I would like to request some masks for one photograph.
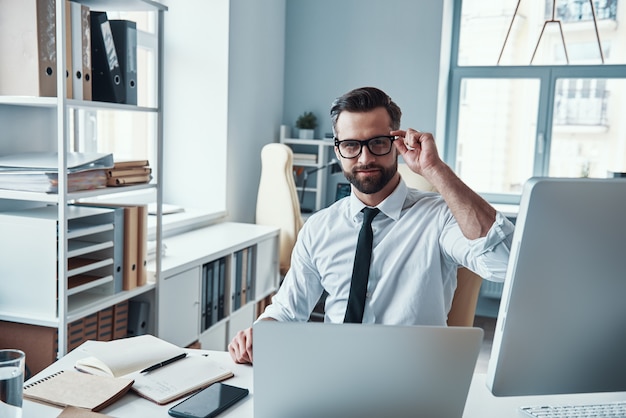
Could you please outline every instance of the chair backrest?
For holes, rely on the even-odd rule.
[[[293,173],[293,154],[291,148],[284,144],[276,143],[271,143],[264,146],[261,153],[261,160],[262,166],[257,198],[256,211],[256,223],[262,225],[268,225],[280,227],[279,240],[279,260],[281,275],[285,275],[290,266],[291,254],[299,231],[303,223]]]
[[[458,269],[457,276],[457,286],[449,313],[447,322],[448,326],[473,326],[475,313],[482,280],[480,276],[464,267]],[[404,163],[398,163],[398,171],[405,182],[409,187],[427,191],[437,191],[425,178],[414,172]]]
[[[404,163],[398,163],[398,171],[408,187],[417,189],[425,191],[436,191],[433,185],[430,184],[425,178],[418,174],[414,172]]]

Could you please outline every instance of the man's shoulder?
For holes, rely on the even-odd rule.
[[[305,223],[309,221],[318,222],[322,222],[344,214],[348,210],[349,206],[349,197],[345,197],[333,203],[329,206],[321,209],[309,215]]]

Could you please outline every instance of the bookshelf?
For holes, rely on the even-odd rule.
[[[299,198],[304,194],[301,204],[302,212],[309,211],[317,211],[323,208],[325,205],[327,178],[328,174],[326,169],[320,169],[329,161],[330,151],[334,145],[333,140],[313,139],[281,138],[281,142],[291,147],[294,154],[294,159],[293,164],[295,169],[301,168],[306,171],[319,169],[308,177],[306,187],[302,191],[302,174],[296,178],[296,182]]]
[[[228,344],[239,330],[249,327],[256,318],[263,300],[275,292],[279,284],[278,251],[278,228],[244,223],[225,222],[166,238],[163,242],[167,249],[166,256],[162,258],[159,311],[158,336],[177,345],[186,346],[198,341],[203,349],[226,350]],[[217,280],[217,297],[207,297],[207,291],[215,289],[215,281],[207,281],[207,270],[215,273],[214,266],[218,270],[212,277]],[[217,301],[219,309],[214,309],[212,318],[207,320],[206,309],[209,301]],[[155,271],[157,266],[153,263],[148,266],[149,271]],[[220,302],[220,284],[224,291]],[[247,288],[244,295],[242,291],[245,282]],[[207,283],[214,285],[207,288]]]
[[[130,205],[155,203],[158,208],[153,236],[159,248],[161,241],[162,166],[162,69],[163,23],[166,6],[150,0],[78,0],[69,2],[50,0],[31,0],[12,4],[10,12],[22,17],[26,11],[36,21],[35,7],[47,10],[48,37],[57,61],[50,67],[54,94],[0,93],[0,155],[37,151],[57,154],[58,194],[0,189],[0,218],[11,234],[4,233],[0,241],[0,289],[0,322],[11,325],[12,333],[18,333],[20,324],[27,328],[44,328],[48,334],[54,334],[56,343],[54,357],[65,355],[70,348],[70,337],[75,325],[94,317],[113,317],[102,314],[135,298],[146,298],[158,305],[157,282],[144,284],[127,290],[117,290],[113,272],[114,242],[112,231],[115,227],[110,210],[73,206],[81,201],[99,199],[113,199]],[[143,90],[137,105],[91,101],[86,91],[79,99],[70,93],[73,82],[68,64],[75,45],[71,30],[74,15],[69,10],[76,5],[94,11],[127,12],[146,17],[155,23],[153,31],[141,31],[142,58],[138,57],[138,69],[149,75],[138,83]],[[91,152],[108,153],[128,159],[149,159],[155,176],[151,182],[122,188],[114,187],[68,193],[68,156],[69,152]],[[139,124],[145,125],[144,150],[127,150],[107,138],[116,137],[116,125],[125,119],[135,130]],[[91,266],[75,268],[72,260],[85,256],[91,259]],[[79,285],[77,277],[84,273],[95,274],[98,278]],[[80,223],[90,224],[81,233]],[[160,270],[160,261],[157,255],[156,270]]]

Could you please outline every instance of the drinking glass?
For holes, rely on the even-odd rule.
[[[0,352],[0,417],[13,418],[22,418],[22,413],[23,391],[25,363],[25,356],[24,352],[14,349],[2,349]]]

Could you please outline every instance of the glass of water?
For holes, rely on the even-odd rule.
[[[0,417],[13,418],[22,418],[22,413],[23,391],[25,363],[25,356],[24,352],[14,349],[2,349],[0,352]]]

